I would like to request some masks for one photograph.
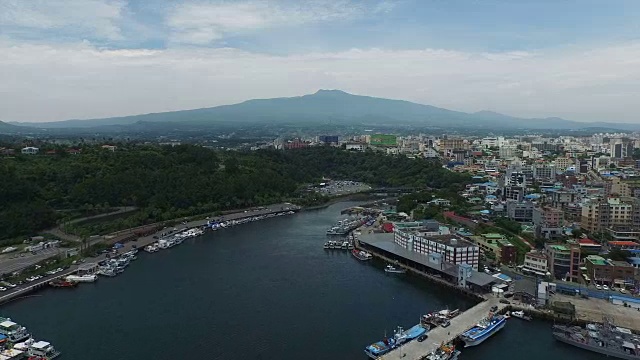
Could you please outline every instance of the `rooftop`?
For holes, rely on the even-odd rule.
[[[563,245],[550,245],[548,246],[554,250],[559,251],[568,251],[572,250],[568,247]]]
[[[501,239],[505,237],[501,234],[497,233],[485,233],[487,234],[482,234],[482,236],[488,239]]]
[[[637,243],[632,241],[609,241],[608,244],[616,246],[640,246],[640,244]]]
[[[596,255],[589,255],[585,260],[592,263],[594,265],[600,265],[602,266],[609,265],[607,261],[603,257]]]

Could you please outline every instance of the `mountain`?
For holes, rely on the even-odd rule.
[[[41,131],[40,129],[35,127],[40,124],[34,124],[33,123],[34,127],[24,126],[20,126],[0,121],[0,134],[13,134],[36,133],[40,133]]]
[[[198,109],[89,120],[72,120],[43,123],[17,123],[23,126],[36,126],[40,128],[88,128],[119,125],[130,125],[144,123],[170,123],[174,126],[199,125],[275,123],[306,125],[339,123],[344,125],[351,124],[382,125],[415,125],[445,128],[459,127],[485,129],[582,129],[595,126],[624,129],[636,129],[640,127],[632,124],[597,124],[575,122],[559,118],[527,119],[513,117],[489,111],[470,113],[456,111],[405,101],[354,95],[338,90],[320,90],[313,94],[295,97],[250,100],[237,104]]]

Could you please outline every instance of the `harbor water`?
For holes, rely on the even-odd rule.
[[[324,250],[325,232],[340,216],[340,211],[352,203],[338,203],[324,209],[264,220],[206,234],[170,249],[151,254],[141,252],[123,274],[113,278],[100,278],[95,284],[85,284],[70,290],[48,289],[33,296],[1,306],[0,313],[24,325],[39,339],[51,341],[66,360],[213,359],[365,359],[364,347],[388,334],[398,325],[408,327],[418,323],[420,315],[447,307],[465,309],[474,303],[454,292],[430,284],[415,276],[385,274],[384,264],[376,261],[359,262],[348,251]],[[549,323],[511,319],[503,330],[478,347],[463,350],[461,359],[490,360],[516,355],[519,360],[594,360],[602,357],[552,340]]]

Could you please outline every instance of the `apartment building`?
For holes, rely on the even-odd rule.
[[[511,200],[507,200],[506,207],[507,217],[511,220],[522,222],[531,222],[533,218],[534,203],[528,202],[519,202]]]
[[[532,218],[534,225],[534,231],[537,237],[548,239],[556,239],[561,237],[563,233],[564,214],[562,210],[553,207],[542,206],[533,209]]]
[[[634,204],[637,210],[640,210],[636,201],[623,200],[620,198],[607,198],[609,199],[592,201],[582,206],[581,228],[591,232],[601,232],[610,229],[623,229],[632,228],[640,224],[640,222],[634,224]]]

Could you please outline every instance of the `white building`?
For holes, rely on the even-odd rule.
[[[22,154],[33,155],[38,154],[39,150],[39,148],[33,147],[26,147],[20,150]]]
[[[547,275],[548,269],[548,260],[546,254],[535,251],[529,251],[525,256],[522,271],[526,273],[530,273],[538,275],[543,276]]]
[[[346,150],[353,150],[360,151],[364,151],[366,147],[366,144],[360,143],[347,143],[346,146]]]
[[[443,261],[453,264],[467,264],[473,267],[477,271],[480,251],[479,246],[466,240],[449,235],[424,237],[422,234],[415,232],[403,231],[396,228],[394,231],[394,242],[410,251],[425,255],[436,253],[441,255]]]

